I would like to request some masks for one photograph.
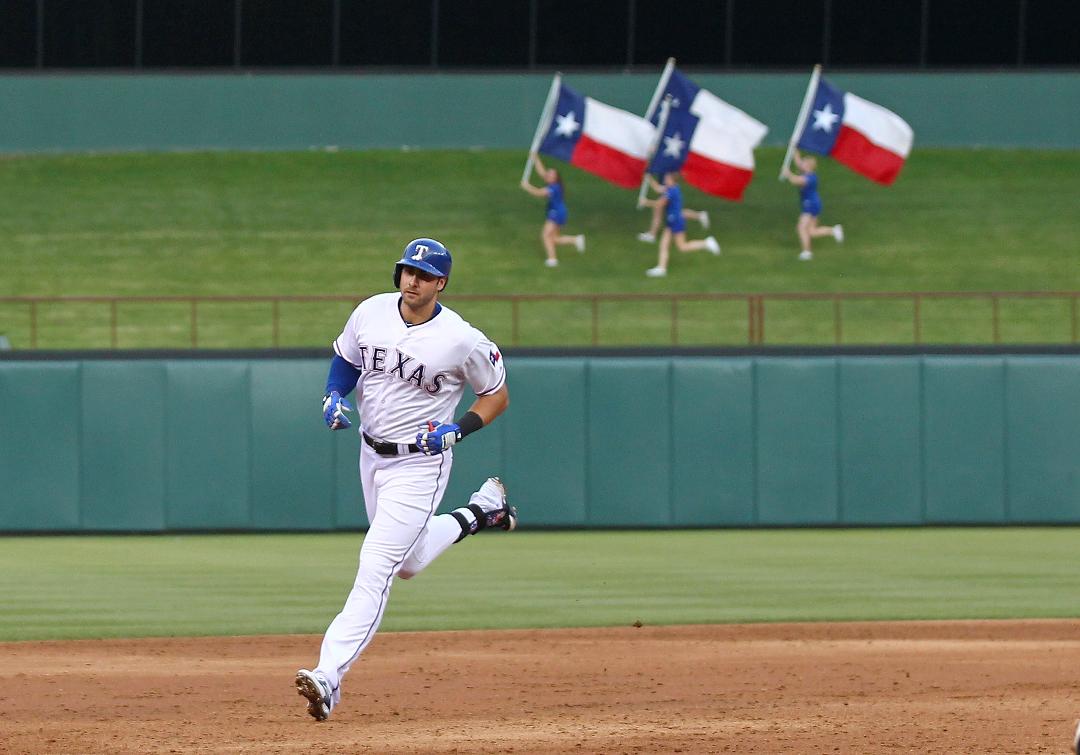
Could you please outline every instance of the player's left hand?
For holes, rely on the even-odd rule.
[[[333,391],[324,396],[323,405],[324,419],[328,427],[332,430],[338,430],[347,428],[351,426],[351,422],[345,413],[353,410],[351,406],[337,391]]]
[[[434,455],[442,453],[456,443],[460,438],[460,426],[455,423],[447,423],[441,424],[429,422],[426,430],[416,434],[416,444],[425,455]]]

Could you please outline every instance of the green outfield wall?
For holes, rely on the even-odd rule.
[[[499,421],[459,446],[445,507],[460,505],[487,475],[503,475],[527,525],[551,527],[711,527],[1051,523],[1080,523],[1080,354],[1050,355],[511,357],[511,407]],[[356,470],[358,439],[354,431],[330,433],[321,420],[321,399],[328,359],[196,359],[0,360],[0,531],[327,530],[366,526]]]
[[[352,149],[387,148],[528,148],[552,78],[546,74],[444,74],[404,75],[278,75],[254,74],[160,75],[108,74],[0,76],[0,152],[222,149],[291,150],[333,146]],[[895,110],[914,126],[916,146],[978,146],[1080,149],[1080,73],[835,73],[827,73],[833,83]],[[787,143],[810,73],[693,73],[695,81],[765,122],[770,128],[767,144]],[[652,74],[566,74],[565,81],[581,92],[630,111],[644,114],[659,77],[659,70]]]

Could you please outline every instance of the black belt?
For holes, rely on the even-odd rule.
[[[362,432],[363,439],[377,454],[388,456],[403,455],[420,451],[419,447],[415,444],[399,444],[375,440],[365,432]]]

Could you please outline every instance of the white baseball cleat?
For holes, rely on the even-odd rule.
[[[477,514],[477,519],[482,514],[484,521],[482,528],[497,528],[507,531],[515,530],[517,523],[517,515],[516,508],[508,504],[505,487],[498,477],[489,477],[480,489],[473,493],[469,500],[470,508],[476,506],[481,510]]]
[[[1077,728],[1073,738],[1072,747],[1073,745],[1073,751],[1079,755],[1080,755],[1080,722],[1078,722]]]
[[[332,707],[330,686],[326,679],[321,674],[304,669],[299,669],[296,675],[295,682],[298,694],[308,699],[307,712],[318,721],[323,721],[328,718]]]
[[[545,260],[545,266],[551,268],[558,266],[558,260],[549,258]]]
[[[575,247],[579,253],[584,253],[586,246],[586,241],[584,235],[579,235],[575,237]]]
[[[707,230],[710,226],[710,221],[709,216],[707,211],[700,211],[699,216],[699,221],[703,229]]]
[[[656,239],[655,235],[649,232],[642,232],[637,235],[637,240],[647,243],[654,243]]]
[[[799,261],[809,261],[813,259],[813,253],[809,250],[803,250],[798,256]]]
[[[658,266],[649,269],[645,272],[646,276],[654,278],[658,277],[662,277],[666,276],[667,272],[666,268]]]
[[[716,238],[712,236],[708,236],[705,240],[705,245],[708,251],[715,255],[721,255],[721,248]]]
[[[833,227],[833,235],[836,241],[840,243],[844,242],[844,233],[842,225],[838,224]]]

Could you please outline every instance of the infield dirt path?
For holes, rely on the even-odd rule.
[[[664,627],[492,632],[388,633],[379,636],[345,679],[343,702],[325,724],[310,720],[291,683],[296,668],[315,664],[319,636],[14,643],[0,645],[0,753],[503,753],[1066,753],[1080,708],[1080,621],[1061,621],[941,622]]]

